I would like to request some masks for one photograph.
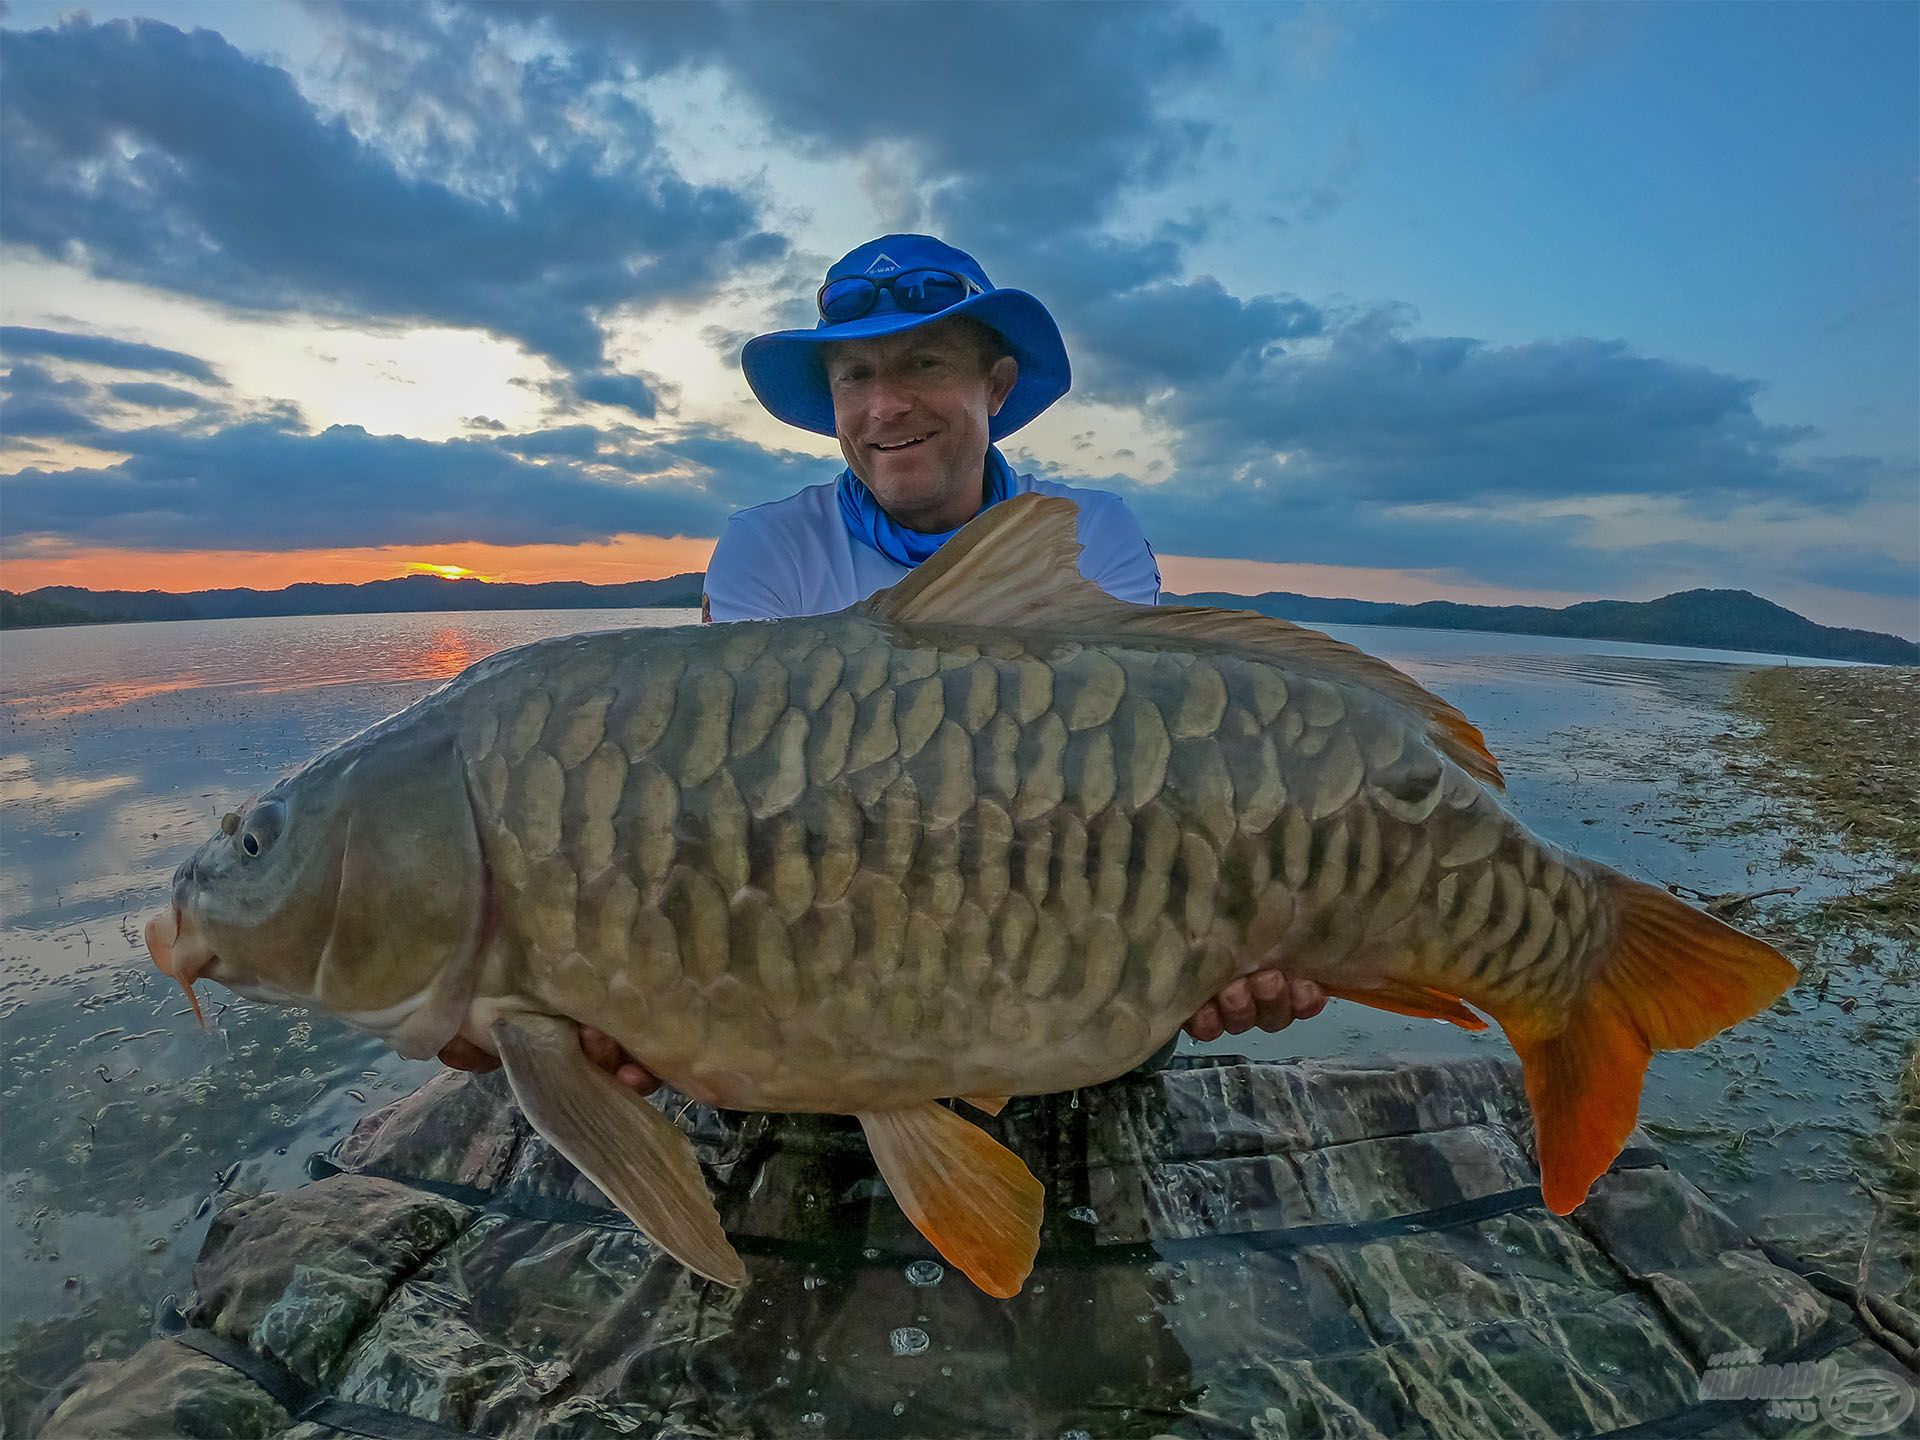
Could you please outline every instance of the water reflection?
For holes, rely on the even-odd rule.
[[[451,626],[443,626],[432,636],[430,645],[422,658],[423,678],[448,679],[459,674],[478,658],[474,653],[466,633]]]
[[[116,775],[88,778],[42,779],[34,774],[32,760],[24,755],[0,756],[0,805],[37,807],[49,810],[57,810],[114,794],[138,783],[136,776]]]
[[[635,624],[679,624],[698,619],[688,611],[561,611],[451,616],[392,615],[295,617],[83,627],[10,632],[7,642],[5,694],[0,694],[0,721],[33,724],[141,707],[144,701],[227,688],[262,694],[280,694],[337,684],[444,682],[494,651],[550,635]]]
[[[180,994],[148,965],[137,931],[178,861],[213,829],[219,814],[324,748],[399,708],[480,658],[508,646],[574,630],[691,622],[691,612],[626,611],[444,616],[382,616],[110,626],[8,633],[0,707],[0,1053],[0,1194],[5,1196],[0,1242],[7,1333],[0,1337],[0,1433],[17,1434],[34,1395],[93,1353],[125,1353],[145,1338],[154,1301],[183,1287],[216,1193],[296,1185],[305,1155],[332,1142],[367,1110],[411,1089],[435,1067],[411,1064],[344,1027],[241,1004],[209,1007],[210,1033],[197,1032]]]

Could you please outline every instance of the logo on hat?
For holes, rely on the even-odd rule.
[[[870,264],[866,273],[872,275],[890,273],[900,269],[899,264],[883,253]]]

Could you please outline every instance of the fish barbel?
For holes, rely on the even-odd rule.
[[[979,1105],[1100,1082],[1136,1066],[1233,977],[1275,966],[1353,1001],[1484,1029],[1474,1005],[1501,1023],[1523,1063],[1547,1204],[1568,1212],[1626,1143],[1652,1051],[1694,1045],[1773,1002],[1796,974],[1773,949],[1651,887],[1541,841],[1502,806],[1499,769],[1467,719],[1393,668],[1316,632],[1239,611],[1128,606],[1079,577],[1072,503],[1025,495],[990,509],[899,585],[832,617],[566,637],[499,654],[272,787],[185,863],[146,935],[156,964],[187,986],[206,976],[252,996],[325,1009],[423,1059],[460,1035],[499,1056],[526,1117],[657,1242],[702,1275],[744,1283],[684,1134],[582,1056],[576,1028],[593,1024],[682,1092],[720,1107],[856,1114],[891,1190],[933,1245],[991,1294],[1017,1294],[1037,1250],[1042,1188],[1016,1156],[940,1100],[964,1096]]]

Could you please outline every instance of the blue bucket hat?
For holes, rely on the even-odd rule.
[[[823,317],[813,329],[768,333],[746,342],[741,365],[753,393],[773,416],[803,429],[827,436],[835,435],[832,400],[822,360],[824,344],[889,335],[962,314],[988,326],[1002,337],[1018,364],[1017,382],[989,427],[989,439],[995,442],[1021,428],[1069,390],[1072,377],[1064,343],[1052,317],[1037,299],[1024,291],[995,288],[970,254],[923,234],[887,235],[857,247],[828,269],[825,285],[850,276],[882,281],[906,272],[925,269],[949,271],[964,276],[979,288],[957,303],[931,314],[902,309],[889,289],[879,289],[873,308],[853,320],[833,325]]]

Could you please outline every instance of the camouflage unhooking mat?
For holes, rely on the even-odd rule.
[[[1051,1192],[1039,1263],[1020,1297],[996,1302],[939,1262],[883,1189],[852,1119],[717,1113],[662,1094],[694,1136],[752,1282],[738,1293],[698,1280],[649,1245],[517,1117],[500,1078],[448,1075],[365,1121],[309,1185],[236,1203],[215,1220],[174,1328],[126,1362],[81,1372],[43,1431],[48,1436],[400,1437],[1025,1436],[1651,1437],[1911,1433],[1911,1373],[1869,1336],[1860,1316],[1740,1234],[1703,1194],[1637,1142],[1572,1218],[1541,1208],[1517,1072],[1492,1060],[1394,1069],[1199,1059],[1074,1094],[1015,1100],[996,1121],[968,1112],[1024,1157]]]

